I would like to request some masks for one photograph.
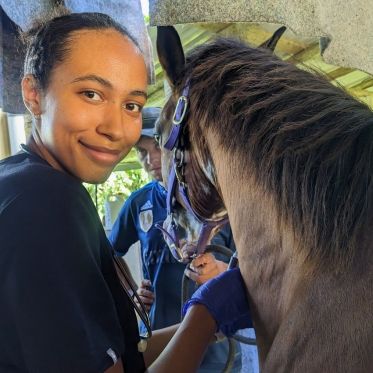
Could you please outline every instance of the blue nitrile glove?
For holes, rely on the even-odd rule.
[[[225,271],[218,276],[210,280],[198,288],[189,301],[187,301],[183,307],[183,316],[187,313],[188,308],[195,304],[201,304],[205,306],[216,321],[218,330],[228,337],[233,335],[237,330],[252,327],[252,322],[244,282],[240,272],[239,267]]]

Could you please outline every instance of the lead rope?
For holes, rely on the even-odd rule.
[[[133,281],[131,277],[127,272],[125,264],[123,263],[123,259],[114,255],[113,252],[112,256],[115,269],[121,286],[124,291],[131,302],[133,306],[135,311],[143,322],[147,331],[147,335],[140,335],[140,340],[138,344],[138,351],[143,353],[146,349],[147,345],[147,340],[152,337],[152,332],[149,317],[147,313],[144,305],[136,291],[136,285]],[[138,302],[139,306],[137,304],[134,300],[135,297]]]

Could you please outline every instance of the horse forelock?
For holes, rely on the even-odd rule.
[[[357,249],[358,235],[367,223],[367,216],[372,204],[373,115],[370,109],[321,77],[299,69],[277,58],[266,51],[251,48],[236,41],[222,39],[198,48],[188,57],[184,77],[175,91],[180,93],[186,81],[190,82],[190,104],[187,121],[188,135],[193,148],[198,154],[196,163],[206,162],[211,159],[207,136],[218,136],[221,148],[237,157],[243,171],[237,176],[239,180],[254,172],[258,184],[273,195],[278,215],[284,226],[292,228],[306,257],[324,263],[332,261],[336,270],[351,262]],[[198,192],[198,179],[191,183],[191,196]]]

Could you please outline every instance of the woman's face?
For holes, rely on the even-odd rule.
[[[83,30],[74,32],[70,50],[64,61],[53,69],[47,89],[40,97],[41,120],[36,125],[36,142],[43,156],[55,167],[65,170],[85,182],[97,183],[106,180],[115,166],[129,151],[139,138],[141,127],[141,110],[146,101],[147,75],[144,59],[132,42],[117,31],[110,29],[108,30]]]

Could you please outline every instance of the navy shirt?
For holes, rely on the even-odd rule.
[[[23,152],[0,162],[0,372],[71,373],[92,373],[102,372],[112,366],[114,361],[122,355],[126,372],[140,372],[145,370],[142,356],[137,350],[138,334],[136,318],[131,305],[121,288],[113,267],[110,244],[106,237],[95,208],[87,192],[78,180],[69,175],[54,169],[36,155]]]
[[[159,182],[153,181],[131,194],[120,211],[111,233],[110,240],[116,252],[121,255],[125,254],[133,243],[140,241],[144,277],[152,282],[155,294],[155,302],[151,308],[150,315],[152,329],[159,329],[180,322],[181,296],[181,284],[185,266],[174,259],[169,250],[160,230],[155,227],[155,222],[162,224],[166,217],[166,198],[167,192]],[[222,371],[226,361],[228,350],[227,341],[210,345],[201,366],[198,372],[215,372]],[[223,228],[224,233],[215,239],[215,243],[233,247],[233,243],[227,241],[230,231],[230,226]],[[240,351],[237,351],[233,372],[240,372]],[[190,294],[194,293],[191,289]],[[191,283],[191,287],[195,286]]]
[[[153,330],[163,328],[180,322],[181,300],[180,296],[181,282],[185,267],[174,259],[163,239],[161,231],[155,227],[156,222],[162,224],[166,217],[166,191],[160,183],[154,181],[149,183],[139,190],[131,194],[120,211],[118,217],[113,226],[110,236],[110,240],[116,252],[121,255],[125,254],[133,243],[140,241],[143,273],[144,278],[152,282],[156,298],[150,313],[151,324]]]

